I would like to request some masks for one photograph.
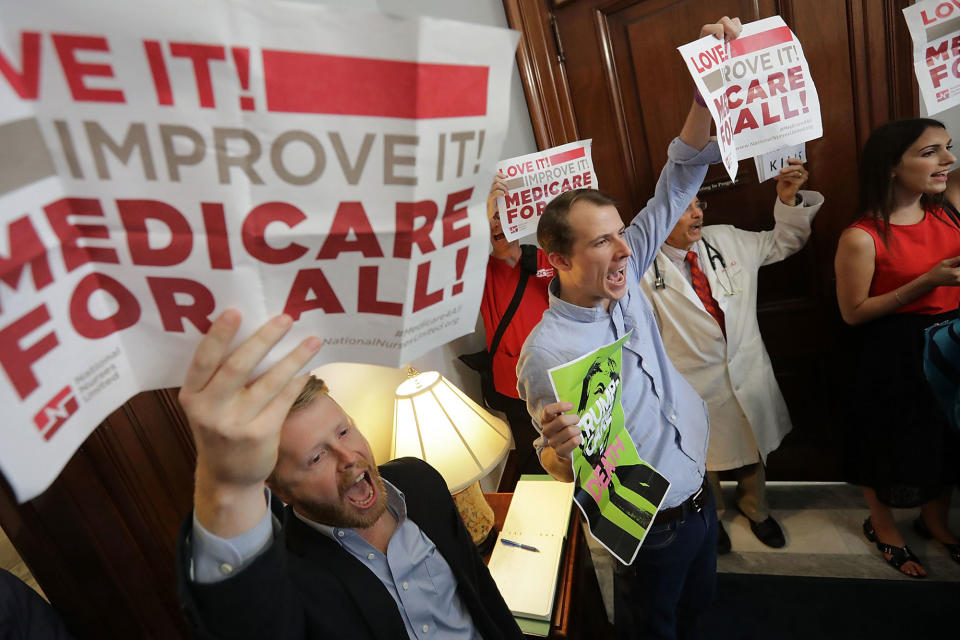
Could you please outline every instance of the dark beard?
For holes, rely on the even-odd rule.
[[[298,500],[294,507],[300,514],[318,523],[334,527],[361,529],[367,528],[376,523],[386,509],[386,493],[384,484],[376,468],[371,467],[366,470],[377,491],[376,503],[370,508],[362,512],[358,512],[350,507],[345,495],[348,489],[352,486],[352,482],[348,480],[340,484],[339,489],[340,500],[337,504],[321,503]]]

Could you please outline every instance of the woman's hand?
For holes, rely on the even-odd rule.
[[[940,286],[960,286],[960,256],[951,258],[939,262],[924,275],[933,287]]]

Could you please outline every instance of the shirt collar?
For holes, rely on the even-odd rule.
[[[608,319],[612,310],[620,301],[610,301],[610,312],[600,304],[594,307],[587,308],[572,304],[563,300],[557,295],[560,288],[560,282],[559,277],[554,277],[548,288],[549,305],[550,309],[567,318],[580,322],[593,322],[601,320]]]
[[[407,518],[407,511],[404,493],[397,488],[381,476],[387,500],[387,508],[397,521],[398,526]],[[294,515],[308,526],[339,543],[339,539],[335,532],[340,527],[336,527],[314,521],[300,514],[293,508]]]
[[[662,246],[662,250],[665,256],[670,260],[675,263],[681,262],[686,259],[687,251],[693,251],[697,253],[696,243],[693,244],[690,249],[681,249],[665,243]]]

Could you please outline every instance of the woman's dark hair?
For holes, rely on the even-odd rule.
[[[862,150],[859,181],[859,197],[858,212],[860,216],[867,215],[872,217],[885,245],[888,244],[889,219],[894,205],[894,181],[892,175],[894,169],[900,162],[907,149],[929,128],[946,129],[942,122],[927,118],[913,118],[892,121],[880,126],[872,132]],[[921,203],[925,208],[931,205],[940,205],[943,201],[943,194],[922,194]]]

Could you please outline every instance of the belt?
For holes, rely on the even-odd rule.
[[[706,503],[708,497],[707,480],[705,476],[703,482],[698,490],[678,506],[666,509],[659,510],[652,522],[651,526],[663,524],[675,521],[683,517],[684,513],[694,512],[699,513]]]

